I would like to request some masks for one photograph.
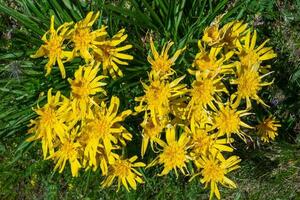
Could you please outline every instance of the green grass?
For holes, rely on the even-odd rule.
[[[204,29],[218,15],[227,11],[224,22],[234,19],[244,20],[257,29],[261,41],[268,38],[278,55],[276,59],[270,62],[274,71],[275,84],[262,95],[271,106],[271,110],[282,123],[279,136],[273,144],[263,145],[258,141],[237,147],[236,153],[242,158],[241,168],[230,175],[237,183],[237,190],[221,189],[222,196],[226,199],[300,199],[300,138],[299,134],[300,128],[300,25],[300,1],[289,2],[272,0],[236,1],[223,0],[219,1],[205,0],[181,1],[154,0],[106,1],[96,0],[91,3],[83,3],[88,1],[74,1],[66,0],[61,3],[57,0],[32,1],[26,0],[16,1],[10,0],[6,1],[0,0],[0,29],[2,33],[0,41],[0,184],[0,199],[165,199],[207,199],[209,193],[196,179],[189,183],[187,177],[181,176],[177,179],[174,174],[162,178],[154,176],[160,171],[160,167],[143,171],[146,184],[138,186],[138,190],[128,193],[123,189],[116,194],[116,186],[106,189],[100,189],[101,177],[99,171],[80,173],[80,177],[72,178],[68,167],[62,175],[52,171],[53,166],[52,161],[43,161],[39,142],[30,144],[25,142],[28,121],[35,116],[31,108],[35,106],[40,93],[51,87],[68,93],[68,85],[66,81],[56,79],[60,72],[55,69],[50,77],[44,77],[44,59],[33,60],[29,57],[40,44],[40,36],[48,29],[50,14],[56,15],[57,24],[70,20],[78,20],[90,10],[100,10],[102,15],[98,25],[104,23],[108,25],[110,34],[116,33],[121,27],[125,27],[129,36],[129,42],[135,46],[131,52],[135,58],[124,71],[124,77],[110,82],[107,88],[109,96],[115,95],[121,98],[123,108],[134,108],[134,97],[142,94],[140,80],[146,78],[149,67],[146,60],[148,53],[145,42],[151,34],[162,43],[172,39],[178,49],[187,44],[190,53],[185,54],[176,67],[177,73],[184,73],[192,59],[196,50],[196,43]],[[137,125],[141,122],[136,116],[126,120],[126,126],[135,138],[129,145],[132,149],[127,150],[129,155],[137,146],[139,149],[141,137]],[[79,62],[73,61],[67,68],[67,74],[72,74]],[[256,109],[258,115],[267,113]]]

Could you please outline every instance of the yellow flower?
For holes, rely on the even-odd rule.
[[[50,74],[52,68],[56,63],[57,62],[63,79],[64,78],[66,77],[65,69],[63,63],[63,62],[71,60],[73,58],[72,53],[73,52],[65,51],[64,48],[65,48],[64,44],[63,44],[66,37],[69,33],[69,26],[73,23],[65,23],[59,27],[56,31],[54,28],[54,16],[51,16],[50,29],[43,35],[42,40],[45,44],[42,45],[37,51],[34,55],[31,55],[32,58],[38,58],[44,56],[48,58],[48,62],[45,66],[46,72],[46,76]]]
[[[152,37],[150,39],[150,45],[153,58],[150,56],[147,57],[148,61],[151,65],[153,71],[161,75],[161,76],[168,75],[172,74],[174,71],[171,67],[175,64],[175,62],[179,56],[186,48],[186,47],[183,48],[176,51],[173,56],[169,58],[168,52],[174,43],[173,42],[169,42],[163,46],[161,53],[159,54],[156,49],[153,42]]]
[[[99,148],[102,146],[109,161],[111,161],[115,158],[111,155],[111,150],[114,149],[113,144],[117,145],[118,141],[119,141],[123,138],[130,141],[132,137],[130,133],[128,133],[124,127],[119,124],[125,119],[125,118],[131,114],[130,110],[123,111],[121,114],[118,114],[118,110],[119,108],[120,102],[118,98],[113,96],[111,100],[110,104],[108,108],[103,101],[99,107],[100,108],[95,108],[94,115],[94,119],[87,121],[83,131],[86,136],[84,155],[89,161],[90,166],[97,166],[97,160],[96,156]]]
[[[187,92],[185,84],[179,84],[180,81],[184,79],[185,76],[180,77],[169,83],[168,81],[164,80],[159,80],[154,73],[150,73],[149,77],[150,81],[150,85],[145,85],[147,84],[142,83],[144,88],[145,94],[144,96],[135,98],[136,101],[140,102],[139,106],[135,107],[135,110],[138,112],[144,111],[149,114],[152,119],[152,121],[156,126],[157,122],[157,119],[164,120],[170,112],[170,101],[175,99]]]
[[[107,35],[106,28],[107,27],[102,26],[101,28],[94,31],[92,31],[92,27],[94,23],[95,23],[99,16],[99,12],[98,12],[94,14],[93,12],[89,12],[85,18],[78,22],[74,25],[74,29],[72,30],[70,39],[74,44],[74,46],[73,53],[76,57],[78,53],[84,59],[86,63],[90,62],[93,58],[90,52],[91,48],[94,51],[99,51],[96,45],[98,43],[97,39]]]
[[[57,92],[55,96],[52,96],[52,88],[48,90],[47,98],[47,102],[41,109],[38,105],[34,110],[38,115],[36,119],[30,121],[30,125],[28,125],[32,127],[28,130],[28,133],[35,134],[26,140],[30,142],[36,140],[41,140],[43,153],[45,159],[48,153],[53,154],[54,150],[54,143],[57,139],[57,137],[62,138],[66,131],[67,127],[65,123],[67,120],[67,114],[69,110],[69,101],[58,92]],[[63,101],[60,100],[63,99]]]
[[[212,112],[206,109],[201,105],[195,105],[188,110],[187,119],[188,122],[191,127],[191,129],[194,129],[195,127],[207,129],[212,123]]]
[[[58,169],[59,167],[59,172],[60,174],[63,170],[67,161],[69,161],[71,168],[72,176],[78,176],[78,172],[81,167],[79,160],[81,156],[79,152],[81,146],[79,142],[75,141],[75,137],[77,136],[78,132],[79,126],[77,127],[72,129],[70,134],[69,135],[66,131],[66,135],[60,139],[60,144],[58,150],[48,157],[48,159],[53,159],[56,164],[54,170]]]
[[[242,99],[246,99],[246,105],[247,109],[251,108],[251,99],[255,100],[265,106],[268,107],[258,95],[258,93],[263,86],[267,86],[272,84],[274,82],[262,82],[262,78],[269,74],[267,74],[260,76],[256,66],[252,66],[252,68],[248,70],[243,70],[245,71],[238,70],[238,78],[236,79],[231,80],[231,84],[237,84],[237,92],[231,97],[236,98],[236,99],[233,105],[235,107],[237,107]]]
[[[221,16],[217,16],[210,26],[205,28],[203,35],[202,40],[210,46],[217,44],[220,42],[223,36],[220,31],[219,29],[219,25],[221,20],[224,15],[219,15]]]
[[[225,48],[230,49],[235,48],[238,41],[244,34],[246,30],[248,25],[243,23],[244,22],[235,20],[230,22],[226,24],[221,28],[219,28],[220,21],[224,15],[225,14],[222,15],[217,17],[214,21],[211,26],[207,27],[204,31],[204,36],[203,34],[202,41],[203,41],[210,46],[222,46]]]
[[[228,104],[224,106],[222,103],[218,103],[219,107],[219,109],[215,114],[213,121],[213,128],[211,129],[217,128],[220,135],[222,135],[226,134],[228,138],[230,138],[232,133],[236,133],[239,137],[245,141],[245,136],[248,136],[241,129],[241,127],[250,128],[254,128],[241,121],[241,117],[246,116],[250,114],[247,110],[238,110],[230,105]]]
[[[160,141],[159,145],[163,147],[163,148],[162,152],[146,167],[150,167],[159,164],[163,164],[164,168],[162,172],[157,175],[162,176],[168,174],[170,171],[174,169],[175,171],[176,176],[178,176],[177,169],[178,168],[183,174],[187,174],[188,170],[186,164],[190,159],[187,152],[188,148],[188,144],[190,139],[187,133],[182,133],[179,138],[177,142],[176,137],[176,127],[172,126],[166,130],[166,139],[167,143],[163,142],[161,143]]]
[[[145,164],[141,162],[134,162],[136,161],[138,157],[134,156],[129,159],[123,159],[119,158],[114,161],[109,167],[109,172],[106,178],[102,183],[102,187],[107,187],[111,186],[115,178],[119,179],[118,180],[118,187],[117,191],[119,190],[121,183],[125,187],[128,192],[130,190],[129,189],[128,185],[135,190],[136,190],[137,186],[137,182],[139,183],[143,183],[143,181],[141,177],[143,175],[134,168],[139,167],[145,167]]]
[[[194,69],[190,69],[187,71],[194,75],[198,70],[201,73],[205,72],[206,73],[211,73],[215,74],[220,73],[227,73],[233,71],[229,68],[232,68],[233,64],[225,64],[225,62],[229,60],[234,54],[234,52],[230,51],[218,58],[220,53],[222,49],[222,47],[211,47],[210,51],[208,53],[202,45],[200,39],[198,42],[198,46],[200,51],[197,53],[193,62],[192,67]]]
[[[147,149],[149,141],[153,151],[154,151],[154,149],[153,144],[159,140],[160,142],[160,135],[166,125],[167,121],[165,120],[159,121],[161,120],[157,120],[158,122],[159,123],[155,125],[150,117],[149,119],[145,114],[144,120],[141,125],[143,129],[142,135],[143,137],[141,149],[141,155],[143,159],[143,157]]]
[[[116,77],[118,76],[122,77],[123,75],[122,71],[119,68],[117,64],[122,65],[128,65],[128,62],[123,60],[132,60],[133,56],[123,53],[122,52],[131,48],[133,46],[129,44],[121,47],[117,47],[119,44],[126,40],[128,34],[124,34],[125,30],[126,29],[122,29],[115,35],[110,39],[102,41],[99,41],[97,45],[97,50],[94,50],[94,58],[98,63],[102,63],[103,73],[105,76],[108,72],[112,77],[114,79],[118,78]]]
[[[241,64],[243,68],[248,69],[252,67],[254,65],[260,65],[262,61],[271,59],[277,56],[272,49],[272,47],[264,47],[265,45],[269,40],[267,40],[260,45],[260,46],[255,49],[257,35],[256,30],[255,30],[253,35],[251,39],[251,34],[249,30],[248,32],[244,39],[244,45],[240,44],[240,42],[237,42],[237,46],[239,51],[238,54]]]
[[[272,139],[273,141],[278,134],[277,131],[278,131],[278,127],[281,127],[278,120],[277,121],[274,117],[270,116],[271,117],[265,118],[258,126],[257,124],[258,134],[260,136],[262,141],[266,143],[269,143]]]
[[[207,131],[204,129],[196,128],[195,130],[191,129],[191,144],[192,148],[191,152],[191,156],[195,161],[203,156],[207,156],[210,154],[215,154],[215,153],[224,151],[228,152],[232,152],[233,148],[226,145],[232,143],[234,140],[231,138],[221,138],[219,137],[221,136],[216,133],[212,134],[209,135]]]
[[[201,170],[200,173],[195,174],[192,178],[192,179],[197,176],[200,175],[203,177],[200,179],[201,183],[205,183],[205,188],[210,184],[210,198],[211,200],[215,194],[218,199],[220,199],[220,193],[218,189],[218,183],[220,183],[224,186],[231,188],[236,188],[236,184],[231,180],[224,175],[228,174],[230,172],[239,168],[238,163],[242,160],[237,156],[232,156],[227,159],[224,159],[223,156],[213,155],[211,155],[207,157],[204,156],[200,159],[197,162],[198,168],[202,169]]]
[[[208,76],[208,74],[202,73],[196,73],[196,79],[192,84],[192,88],[190,91],[191,100],[190,101],[188,107],[192,107],[200,105],[204,107],[205,108],[207,108],[207,105],[211,108],[215,110],[214,102],[216,102],[219,97],[218,93],[223,92],[228,93],[225,86],[224,85],[221,81],[223,77],[219,78],[214,76]]]
[[[237,45],[237,43],[244,34],[247,28],[248,24],[243,24],[243,22],[235,20],[228,23],[223,26],[220,31],[223,36],[222,40],[220,43],[226,48],[235,48]]]
[[[73,112],[78,118],[86,118],[84,117],[92,118],[93,114],[92,115],[91,105],[95,103],[91,96],[96,94],[97,93],[102,93],[106,95],[106,91],[101,87],[106,85],[106,83],[99,81],[105,78],[105,76],[97,76],[97,73],[99,69],[99,65],[92,66],[94,65],[92,64],[91,64],[87,66],[81,66],[76,70],[75,75],[75,79],[73,80],[69,78],[68,80],[71,86],[72,91],[71,95],[72,103],[71,101]]]

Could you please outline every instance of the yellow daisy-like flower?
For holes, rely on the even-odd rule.
[[[278,127],[281,127],[278,120],[277,121],[274,117],[270,116],[271,117],[265,118],[258,126],[257,124],[258,133],[257,133],[261,138],[261,139],[263,142],[268,143],[272,140],[275,140],[275,137],[278,135],[277,130],[278,132]]]
[[[233,148],[226,145],[232,143],[234,140],[231,138],[221,138],[219,137],[221,136],[216,133],[212,134],[208,134],[207,130],[198,128],[194,129],[191,129],[191,147],[192,145],[191,152],[191,156],[195,161],[203,156],[207,156],[210,154],[215,154],[215,153],[224,151],[228,152],[232,152]]]
[[[192,69],[187,70],[192,74],[195,75],[196,71],[200,71],[200,73],[204,73],[202,72],[208,73],[210,72],[214,74],[219,73],[226,73],[231,72],[231,68],[235,65],[233,64],[223,64],[227,61],[234,55],[234,52],[232,51],[227,52],[226,54],[221,56],[219,55],[222,49],[222,47],[211,47],[210,51],[208,53],[202,45],[200,40],[199,39],[198,44],[198,45],[200,52],[196,54],[194,61],[192,65]]]
[[[223,92],[228,93],[227,89],[221,81],[223,77],[219,78],[214,76],[208,76],[208,74],[202,73],[196,73],[196,79],[192,84],[192,88],[190,91],[191,100],[190,101],[188,107],[192,107],[200,105],[204,107],[205,109],[208,106],[213,109],[216,110],[216,109],[213,103],[217,101],[219,92]]]
[[[233,106],[236,107],[240,104],[241,99],[246,99],[246,105],[247,109],[251,108],[251,99],[255,100],[265,106],[268,107],[258,95],[258,93],[261,89],[263,86],[267,86],[272,84],[274,82],[262,82],[262,78],[269,74],[267,74],[260,76],[256,66],[252,66],[252,68],[244,71],[238,70],[237,77],[239,78],[231,80],[231,84],[236,84],[237,86],[237,92],[232,95],[233,99],[236,98],[234,103]]]
[[[219,15],[221,16],[217,16],[213,22],[212,22],[210,26],[206,27],[203,34],[202,40],[210,46],[214,45],[219,44],[219,43],[223,37],[223,34],[220,32],[219,27],[220,22],[223,16],[224,15]]]
[[[250,126],[245,123],[241,120],[241,117],[246,116],[250,114],[247,110],[238,110],[230,105],[228,104],[224,106],[222,103],[218,103],[219,109],[215,114],[215,115],[213,119],[213,128],[211,129],[217,128],[218,130],[218,134],[222,135],[226,134],[228,138],[230,138],[232,133],[236,134],[242,139],[245,141],[245,136],[248,136],[241,129],[241,127],[252,129],[253,127]]]
[[[200,173],[195,174],[192,178],[192,179],[200,174],[202,177],[200,180],[201,183],[205,183],[205,189],[210,183],[210,198],[211,200],[215,194],[218,199],[220,199],[221,198],[220,193],[218,189],[218,183],[220,183],[224,186],[228,187],[229,188],[236,188],[236,184],[233,181],[226,177],[226,175],[230,172],[239,168],[238,163],[242,160],[237,156],[232,156],[227,159],[224,159],[223,156],[213,155],[211,155],[207,157],[204,156],[200,159],[197,160],[197,167],[201,169]]]
[[[244,43],[243,45],[238,42],[237,41],[237,46],[239,51],[238,54],[241,64],[243,68],[248,69],[252,67],[254,65],[259,65],[262,61],[271,59],[277,56],[275,52],[272,49],[272,47],[264,47],[265,45],[269,40],[264,41],[260,46],[255,49],[257,34],[256,29],[253,34],[252,38],[251,39],[251,34],[249,30],[248,32],[244,39]]]
[[[122,52],[124,51],[132,48],[132,45],[129,44],[121,47],[116,47],[120,44],[125,41],[128,36],[129,35],[125,34],[124,35],[125,29],[121,29],[119,32],[110,39],[98,42],[97,47],[98,49],[94,51],[94,58],[96,62],[101,63],[102,63],[103,73],[105,76],[108,72],[112,77],[114,79],[118,78],[117,77],[117,76],[122,77],[123,75],[122,71],[119,69],[118,65],[128,65],[128,62],[123,60],[133,60],[133,56],[123,53]]]
[[[212,112],[206,109],[201,105],[200,104],[194,106],[188,110],[187,119],[188,122],[191,127],[191,129],[195,129],[195,127],[206,129],[206,128],[211,126],[212,122]]]
[[[63,43],[69,33],[69,26],[73,23],[64,23],[63,25],[59,26],[57,30],[54,29],[54,16],[51,16],[50,29],[43,35],[42,40],[45,44],[42,45],[37,51],[34,55],[31,55],[32,58],[38,58],[43,56],[48,58],[48,62],[45,66],[46,72],[46,76],[50,74],[53,66],[57,63],[61,73],[63,79],[67,76],[66,75],[65,69],[63,63],[65,61],[71,60],[73,57],[72,52],[66,51],[63,49],[65,48]]]
[[[30,142],[36,140],[41,140],[43,153],[45,159],[49,151],[50,155],[54,153],[54,143],[57,139],[57,137],[62,138],[66,131],[67,127],[65,123],[68,119],[67,118],[67,114],[69,110],[69,101],[58,92],[52,97],[52,88],[48,90],[47,98],[47,102],[41,109],[38,104],[37,109],[34,109],[38,116],[36,119],[30,121],[30,125],[28,125],[32,127],[27,132],[33,135],[26,140]],[[63,99],[63,101],[60,100]]]
[[[237,43],[244,34],[245,34],[248,24],[244,24],[242,21],[238,21],[236,20],[226,24],[222,27],[220,31],[223,36],[222,40],[221,42],[224,47],[231,49],[231,48],[235,48],[237,45]]]
[[[181,134],[178,140],[176,140],[176,127],[172,126],[166,130],[166,139],[167,143],[163,142],[158,144],[163,147],[163,148],[162,152],[146,167],[150,167],[159,164],[163,164],[164,168],[162,172],[157,175],[162,176],[168,174],[170,171],[174,169],[175,171],[176,176],[178,176],[177,169],[178,168],[183,174],[187,174],[188,170],[186,164],[191,158],[189,156],[187,151],[189,147],[188,146],[189,141],[190,139],[187,133],[185,133]]]
[[[147,57],[148,61],[151,65],[152,69],[154,72],[159,74],[163,77],[165,75],[169,75],[173,73],[174,71],[172,68],[172,67],[179,56],[186,48],[186,47],[183,48],[176,51],[173,56],[169,58],[168,52],[174,43],[173,42],[169,42],[163,46],[161,53],[159,54],[156,49],[154,45],[152,37],[150,39],[150,45],[153,58],[150,56]]]
[[[99,81],[105,78],[105,76],[97,76],[97,72],[99,71],[99,64],[94,66],[91,64],[87,66],[81,66],[76,70],[75,75],[75,79],[73,80],[69,78],[68,80],[71,86],[72,91],[71,95],[72,103],[71,101],[73,112],[76,115],[75,118],[92,118],[93,114],[92,115],[91,105],[95,103],[91,96],[96,94],[97,93],[102,93],[106,96],[106,91],[101,87],[106,85],[106,83]]]
[[[107,27],[103,26],[101,28],[94,31],[92,29],[93,24],[95,23],[99,16],[99,12],[98,12],[94,14],[93,12],[89,12],[85,18],[75,24],[70,37],[71,40],[74,44],[73,54],[76,56],[79,54],[84,59],[86,63],[90,62],[93,58],[91,54],[90,55],[90,50],[96,51],[100,51],[96,46],[99,42],[96,40],[98,39],[106,35],[107,35],[106,28]]]
[[[106,175],[108,172],[108,167],[109,161],[116,159],[118,155],[113,152],[110,153],[109,158],[104,148],[103,144],[99,142],[96,138],[95,134],[94,134],[90,131],[90,127],[83,126],[83,127],[80,134],[77,139],[81,146],[81,150],[83,155],[82,163],[82,167],[87,169],[86,170],[92,168],[93,171],[95,171],[100,167],[102,174],[102,175]],[[118,146],[114,146],[113,145],[112,150],[118,149]]]
[[[211,26],[207,27],[204,31],[204,34],[201,40],[210,46],[222,46],[225,48],[230,49],[235,48],[238,41],[244,34],[247,28],[248,24],[245,24],[241,21],[234,20],[226,24],[221,28],[219,28],[219,25],[220,21],[224,15],[223,15],[216,17],[215,21],[213,22]]]
[[[98,147],[102,145],[104,149],[109,161],[111,161],[115,158],[111,155],[111,150],[114,149],[113,144],[117,145],[116,144],[123,138],[127,140],[131,140],[132,135],[126,131],[126,129],[122,126],[120,124],[125,118],[131,114],[130,110],[123,111],[121,114],[118,114],[118,111],[120,103],[119,99],[117,97],[113,96],[111,100],[110,104],[108,108],[103,101],[99,107],[95,109],[94,119],[87,121],[83,131],[86,135],[86,144],[84,152],[84,156],[89,160],[89,166],[97,166],[97,161],[96,156],[98,151]]]
[[[58,169],[59,167],[59,174],[60,172],[61,174],[64,169],[66,162],[69,161],[71,168],[72,176],[78,176],[78,172],[81,167],[81,165],[79,161],[80,157],[81,157],[79,152],[81,146],[79,142],[75,141],[75,138],[78,133],[79,126],[77,127],[72,129],[70,134],[69,135],[66,131],[64,138],[63,136],[60,140],[60,144],[58,150],[48,157],[48,159],[53,159],[56,164],[54,170]]]
[[[123,159],[119,158],[114,161],[113,162],[109,167],[109,172],[106,178],[102,183],[102,187],[108,187],[112,185],[115,178],[119,179],[118,180],[118,187],[117,192],[120,188],[121,182],[124,187],[125,187],[128,192],[130,190],[129,189],[128,185],[135,190],[136,190],[137,186],[137,183],[143,183],[142,176],[143,175],[134,168],[139,167],[143,167],[147,166],[144,163],[140,162],[134,162],[136,161],[138,157],[134,156],[129,159]]]
[[[165,120],[159,121],[161,120],[157,120],[158,124],[155,125],[152,121],[152,119],[147,117],[145,114],[144,120],[141,125],[143,129],[142,135],[143,137],[141,149],[141,155],[143,159],[143,157],[147,149],[149,141],[151,146],[153,151],[154,151],[154,149],[153,144],[159,140],[160,142],[160,135],[167,123],[167,121]]]
[[[171,101],[186,93],[187,92],[185,84],[179,84],[179,82],[183,80],[185,76],[180,77],[169,83],[168,81],[164,80],[159,80],[154,73],[150,73],[149,77],[150,81],[150,85],[145,85],[147,84],[142,83],[144,88],[145,94],[144,96],[135,98],[136,101],[140,102],[139,106],[135,107],[135,110],[138,112],[144,111],[149,114],[152,119],[152,122],[157,126],[157,119],[164,120],[170,112],[170,101]]]

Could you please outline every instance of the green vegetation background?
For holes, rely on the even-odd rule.
[[[44,59],[32,60],[29,56],[41,44],[40,37],[49,27],[49,16],[55,14],[57,24],[67,21],[82,19],[89,10],[100,10],[102,15],[98,23],[108,25],[110,34],[116,33],[121,27],[125,27],[129,37],[129,43],[134,44],[134,49],[129,51],[135,58],[127,68],[123,68],[125,76],[115,81],[110,80],[108,87],[109,94],[120,97],[124,108],[134,108],[134,97],[143,94],[139,79],[146,79],[149,68],[146,59],[148,53],[146,43],[151,33],[162,43],[172,39],[178,49],[188,44],[188,50],[175,68],[179,74],[185,72],[197,50],[197,41],[201,36],[204,28],[209,25],[216,16],[227,12],[222,22],[234,19],[244,20],[251,27],[257,29],[260,41],[270,38],[269,45],[274,47],[279,56],[270,62],[274,71],[275,83],[261,95],[270,106],[272,111],[282,124],[279,136],[276,141],[269,145],[264,145],[256,140],[252,143],[238,145],[236,152],[242,159],[241,168],[230,175],[238,184],[237,190],[220,189],[224,199],[300,199],[300,116],[300,6],[300,1],[264,0],[131,0],[124,1],[120,0],[109,1],[99,0],[90,1],[77,0],[0,0],[0,144],[0,199],[141,199],[208,199],[208,193],[196,179],[188,184],[188,178],[181,176],[177,179],[173,174],[163,177],[154,177],[160,168],[144,170],[146,184],[138,186],[138,190],[128,193],[124,190],[116,193],[116,187],[105,189],[100,188],[101,177],[99,171],[80,173],[80,177],[72,179],[70,169],[66,169],[62,175],[52,171],[53,162],[42,160],[40,143],[24,143],[28,121],[35,116],[32,109],[36,104],[40,93],[52,87],[56,90],[69,91],[67,81],[60,79],[59,71],[55,68],[49,77],[44,77]],[[139,119],[135,117],[127,120],[125,125],[136,138],[128,145],[132,148],[125,153],[130,154],[140,147],[141,135],[138,127]],[[67,69],[67,74],[72,75],[79,63],[76,59]],[[259,116],[266,113],[257,108],[255,112]]]

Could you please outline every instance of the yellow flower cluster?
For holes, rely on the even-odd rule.
[[[68,78],[71,91],[68,97],[62,95],[60,91],[53,94],[52,88],[48,90],[47,97],[47,103],[41,107],[38,105],[34,110],[38,116],[33,120],[31,120],[29,132],[30,136],[27,140],[32,141],[38,140],[42,143],[42,147],[44,159],[48,159],[52,160],[56,163],[54,169],[61,173],[64,169],[67,162],[70,164],[72,176],[78,176],[80,168],[96,170],[100,168],[102,174],[105,178],[102,184],[103,187],[110,186],[116,177],[118,180],[118,189],[121,183],[129,190],[128,184],[135,190],[137,183],[143,183],[140,172],[135,169],[137,167],[143,167],[146,165],[141,162],[135,162],[138,157],[134,156],[128,159],[118,153],[125,147],[128,142],[132,140],[132,136],[122,124],[123,120],[133,112],[129,110],[119,112],[120,100],[114,96],[107,102],[104,78],[108,78],[105,75],[109,72],[114,79],[117,75],[121,76],[122,74],[116,64],[129,64],[119,59],[125,59],[129,60],[133,57],[119,52],[121,52],[132,47],[130,44],[122,47],[115,47],[127,38],[123,29],[110,39],[107,39],[107,33],[104,26],[94,31],[92,30],[92,26],[98,18],[99,13],[95,14],[91,12],[82,20],[77,23],[71,28],[72,23],[66,23],[62,25],[56,30],[54,28],[54,18],[52,15],[50,30],[44,35],[42,39],[45,43],[37,51],[33,57],[45,56],[49,59],[46,68],[47,71],[46,76],[50,73],[52,67],[57,62],[63,78],[66,76],[63,64],[79,56],[85,60],[86,64],[80,67],[75,71],[74,78]],[[69,51],[65,50],[67,45],[73,46],[73,50]],[[102,75],[98,74],[102,65]]]
[[[264,66],[263,61],[277,57],[271,47],[265,47],[267,41],[257,46],[257,32],[250,29],[247,24],[240,21],[232,21],[220,27],[220,16],[204,31],[203,37],[198,41],[198,51],[188,71],[191,77],[187,80],[186,75],[179,76],[174,68],[177,59],[187,48],[177,49],[171,57],[169,53],[174,43],[170,42],[163,45],[161,52],[157,51],[154,41],[150,37],[150,47],[152,55],[147,56],[151,67],[147,81],[143,81],[144,95],[136,98],[135,113],[130,110],[119,112],[120,100],[113,95],[108,105],[107,103],[104,79],[108,73],[114,78],[123,75],[117,64],[128,65],[126,61],[134,58],[122,52],[133,47],[130,45],[116,47],[127,38],[123,28],[111,38],[107,37],[106,26],[95,30],[91,29],[97,21],[99,13],[90,12],[84,19],[76,23],[65,23],[54,30],[54,17],[51,18],[50,30],[46,32],[42,39],[44,43],[32,57],[47,56],[46,75],[50,73],[53,66],[57,63],[64,79],[66,75],[63,63],[70,62],[77,57],[81,57],[86,63],[75,71],[74,78],[68,78],[71,90],[68,98],[59,91],[55,94],[48,90],[47,103],[34,109],[37,115],[30,125],[28,141],[41,140],[44,159],[52,159],[56,163],[55,168],[62,172],[68,160],[73,176],[78,176],[80,168],[95,170],[99,168],[105,178],[102,183],[102,187],[108,187],[117,179],[119,189],[121,184],[128,190],[137,188],[137,183],[143,183],[142,174],[135,168],[147,166],[141,162],[137,162],[137,155],[127,159],[119,154],[133,137],[122,124],[123,119],[133,114],[143,113],[141,151],[142,158],[146,155],[149,146],[157,155],[146,168],[162,164],[163,170],[157,175],[162,176],[174,171],[177,177],[179,172],[192,178],[200,177],[200,182],[211,189],[210,198],[215,196],[220,200],[219,184],[231,188],[237,188],[236,184],[227,177],[228,173],[238,168],[241,159],[234,155],[228,156],[234,149],[234,138],[239,137],[245,142],[252,139],[251,134],[256,126],[246,123],[254,102],[269,107],[259,96],[260,89],[273,83],[262,80],[271,73],[270,66]],[[257,134],[263,142],[269,142],[275,138],[279,124],[274,117],[270,116],[257,125]]]
[[[66,78],[64,63],[71,62],[74,58],[79,57],[83,58],[87,64],[91,62],[95,62],[102,65],[103,75],[110,74],[114,80],[118,76],[124,76],[118,65],[128,65],[127,60],[132,60],[133,56],[123,53],[123,51],[130,49],[133,45],[127,45],[119,47],[117,46],[126,40],[128,34],[124,34],[125,29],[122,29],[110,39],[106,30],[107,26],[102,26],[98,30],[93,30],[93,25],[98,22],[99,12],[95,13],[89,12],[86,17],[77,23],[69,22],[62,25],[55,29],[54,24],[54,16],[51,17],[50,28],[42,37],[43,44],[32,57],[33,58],[45,57],[49,59],[45,66],[46,72],[46,76],[50,74],[53,66],[57,63],[61,73],[62,78]]]
[[[142,136],[141,155],[145,156],[150,142],[151,150],[159,154],[147,167],[158,165],[163,165],[163,169],[159,176],[165,175],[173,170],[178,177],[178,170],[185,175],[192,175],[192,179],[200,175],[200,181],[211,188],[210,198],[215,196],[220,200],[220,193],[218,189],[218,184],[231,188],[236,188],[236,184],[225,175],[239,167],[240,158],[234,155],[227,158],[223,152],[233,152],[234,134],[244,141],[252,140],[250,133],[253,132],[254,127],[249,125],[245,122],[252,108],[253,101],[268,107],[258,95],[262,87],[272,84],[272,82],[263,82],[263,78],[270,74],[268,70],[271,66],[264,66],[263,61],[277,57],[271,47],[265,47],[267,40],[260,45],[256,45],[257,33],[249,28],[247,24],[240,21],[232,21],[220,27],[220,16],[211,25],[205,29],[203,37],[198,42],[198,51],[188,72],[195,77],[190,87],[184,83],[185,76],[177,77],[176,71],[173,67],[177,58],[184,52],[185,48],[179,49],[171,56],[167,55],[173,43],[169,42],[164,45],[160,53],[156,50],[152,37],[150,41],[150,47],[153,55],[147,58],[151,66],[148,83],[142,83],[144,88],[144,95],[135,99],[139,103],[135,108],[135,112],[144,112],[144,118],[141,124],[143,129]],[[277,129],[280,125],[270,116],[257,126],[258,134],[265,143],[277,136]],[[194,170],[188,170],[187,163],[193,163]]]

